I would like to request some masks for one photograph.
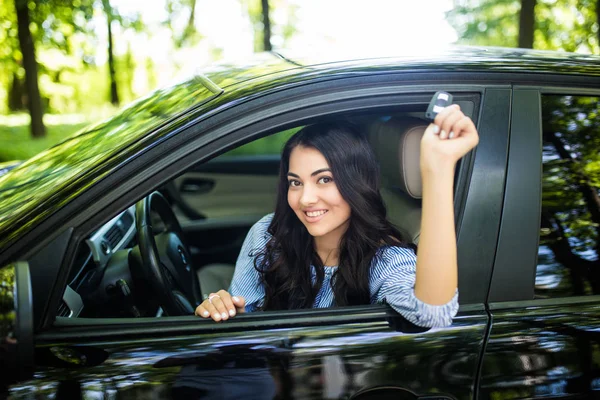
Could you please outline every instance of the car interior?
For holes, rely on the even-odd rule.
[[[67,287],[57,313],[57,318],[123,318],[192,315],[196,306],[211,293],[229,287],[239,251],[250,227],[265,215],[274,211],[279,164],[279,153],[286,140],[302,126],[297,126],[247,143],[192,167],[109,220],[78,245],[77,254],[71,264]],[[389,113],[369,113],[343,117],[351,120],[368,138],[380,163],[381,177],[381,192],[388,210],[388,217],[405,235],[404,240],[417,244],[419,239],[421,210],[421,185],[419,165],[420,139],[428,124],[421,109],[405,108]]]

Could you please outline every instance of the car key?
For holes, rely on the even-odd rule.
[[[439,91],[434,94],[431,100],[425,114],[426,118],[433,122],[438,113],[447,107],[452,105],[452,101],[453,97],[450,93]]]

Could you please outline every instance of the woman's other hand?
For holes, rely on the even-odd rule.
[[[478,133],[472,120],[468,117],[464,115],[457,104],[453,104],[445,109],[437,115],[433,123],[429,125],[424,134],[421,143],[421,151],[420,164],[422,173],[428,173],[446,172],[450,167],[452,172],[457,161],[477,145],[479,140]]]
[[[233,317],[239,313],[245,313],[245,299],[240,296],[231,296],[226,290],[221,290],[216,293],[211,293],[208,298],[201,303],[195,310],[195,315],[205,318],[212,318],[213,320],[218,322]]]

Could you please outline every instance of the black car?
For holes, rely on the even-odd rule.
[[[343,60],[314,59],[274,53],[262,55],[244,65],[218,65],[174,86],[160,90],[0,176],[0,378],[5,396],[14,399],[44,398],[361,399],[411,399],[600,398],[600,57],[508,49],[454,48],[433,56]],[[298,128],[314,122],[343,119],[357,124],[373,143],[382,168],[383,194],[391,220],[417,244],[419,235],[420,200],[399,189],[401,179],[419,174],[418,165],[401,162],[400,152],[415,154],[419,150],[405,140],[407,131],[426,127],[425,112],[434,92],[448,91],[478,128],[481,143],[458,164],[455,176],[455,211],[458,240],[460,309],[451,327],[426,329],[412,325],[387,305],[250,313],[219,323],[193,316],[193,309],[208,293],[228,286],[243,239],[253,223],[273,210],[281,145]]]

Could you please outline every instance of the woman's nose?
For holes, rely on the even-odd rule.
[[[305,185],[303,188],[302,194],[300,198],[300,201],[301,205],[306,206],[317,203],[317,198],[316,191],[309,185]]]

